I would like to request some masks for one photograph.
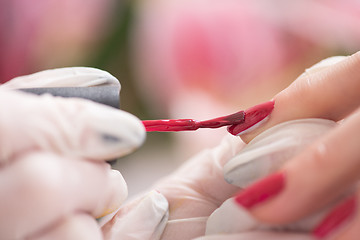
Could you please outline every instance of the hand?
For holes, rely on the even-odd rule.
[[[226,163],[240,153],[245,144],[237,137],[227,136],[219,146],[210,150],[206,150],[192,158],[172,174],[156,183],[154,188],[165,196],[169,202],[169,219],[161,239],[183,240],[198,237],[201,239],[242,239],[266,239],[265,236],[269,239],[308,239],[312,237],[308,234],[300,233],[296,231],[292,233],[274,232],[267,225],[260,226],[267,228],[268,232],[249,230],[240,234],[230,235],[211,235],[201,238],[200,236],[204,235],[207,220],[211,213],[216,209],[227,199],[235,194],[239,188],[226,182],[223,177],[223,168]],[[328,121],[325,127],[317,132],[308,131],[304,136],[301,131],[297,131],[298,135],[303,137],[305,144],[298,144],[294,147],[300,152],[305,146],[314,140],[333,128],[335,124]],[[307,229],[319,220],[316,218],[308,219],[295,225],[283,224],[288,228],[296,230]],[[115,227],[124,221],[120,210],[112,219],[110,223]],[[260,222],[251,216],[247,210],[239,207],[237,212],[243,212],[242,221],[252,219],[256,223]],[[273,120],[273,114],[266,124],[270,124]],[[299,118],[297,117],[282,120],[284,121]],[[274,101],[280,101],[276,97]],[[286,103],[286,99],[282,100]]]
[[[173,173],[163,179],[159,180],[152,188],[165,196],[169,203],[169,222],[166,217],[163,221],[163,225],[160,224],[156,231],[160,235],[164,229],[161,239],[178,240],[183,240],[192,239],[204,235],[207,217],[226,199],[232,196],[237,191],[237,187],[229,184],[224,180],[222,170],[224,164],[239,151],[244,145],[240,138],[229,134],[220,145],[213,149],[204,151],[190,159]],[[109,222],[114,232],[117,229],[121,229],[120,225],[125,221],[123,215],[128,207],[131,209],[136,208],[137,200],[123,207]],[[138,237],[137,239],[147,239]]]
[[[231,205],[230,209],[234,210],[238,204],[237,211],[246,212],[252,221],[252,228],[257,222],[279,226],[284,226],[304,219],[313,217],[313,222],[307,226],[312,232],[312,236],[320,238],[333,237],[337,239],[357,239],[359,235],[360,216],[356,213],[356,207],[359,203],[358,198],[357,182],[359,175],[359,168],[357,138],[360,131],[358,124],[360,117],[358,106],[360,102],[360,83],[359,79],[360,53],[346,58],[333,58],[325,61],[308,70],[291,85],[275,97],[275,108],[268,122],[259,128],[248,134],[243,136],[244,141],[249,141],[258,135],[249,146],[253,152],[261,151],[262,145],[258,141],[265,141],[274,130],[269,128],[285,121],[302,118],[321,118],[330,119],[336,122],[342,120],[337,127],[335,123],[329,125],[319,136],[310,139],[318,139],[311,144],[299,144],[306,147],[293,157],[285,156],[281,153],[286,147],[276,154],[272,151],[266,152],[273,154],[273,162],[282,163],[272,169],[266,168],[266,174],[255,171],[253,178],[247,178],[242,184],[246,185],[271,172],[277,172],[251,185],[241,192],[227,204],[225,203],[214,215],[212,222],[226,217],[222,213]],[[240,172],[244,172],[244,167],[250,169],[249,165],[262,166],[267,162],[264,151],[258,156],[247,157],[245,148],[243,153],[236,157],[238,164],[237,168]],[[235,175],[227,177],[234,180]],[[281,128],[282,124],[276,128]]]
[[[80,99],[64,99],[47,95],[37,96],[9,90],[13,88],[36,87],[82,86],[91,86],[110,83],[119,85],[118,81],[109,74],[100,70],[87,68],[67,68],[41,72],[36,74],[18,78],[0,87],[0,128],[1,132],[0,139],[0,193],[2,201],[0,207],[0,239],[102,239],[109,229],[101,230],[95,219],[118,209],[127,196],[126,183],[119,172],[111,169],[105,161],[126,155],[141,145],[145,137],[144,127],[137,118],[126,112]],[[147,210],[149,221],[155,221],[151,214],[166,216],[167,208],[167,201],[159,193],[152,193],[141,201],[142,205],[155,202],[160,208],[156,211]],[[153,231],[151,226],[147,228],[130,229],[126,230],[131,236],[131,230],[137,233]],[[142,214],[138,212],[136,216],[141,220]],[[143,207],[143,213],[149,208]]]

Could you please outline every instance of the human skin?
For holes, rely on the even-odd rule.
[[[266,201],[251,207],[250,211],[254,217],[263,222],[282,224],[297,220],[309,215],[336,198],[346,190],[356,185],[360,174],[360,163],[359,159],[360,151],[358,144],[360,114],[360,51],[352,56],[341,59],[337,59],[335,64],[328,64],[310,69],[303,74],[292,84],[274,97],[275,103],[275,108],[267,122],[255,130],[242,136],[243,141],[247,142],[268,128],[282,122],[295,119],[308,118],[324,118],[343,122],[300,154],[284,165],[280,172],[285,174],[284,187],[275,195]],[[326,235],[341,239],[355,239],[359,236],[360,214],[356,212],[354,207],[350,213],[351,219],[344,224],[339,223],[337,227],[330,228]],[[359,206],[359,190],[353,195],[357,196],[354,204]]]
[[[350,114],[357,109],[360,98],[359,94],[360,88],[359,76],[360,52],[350,57],[334,59],[308,69],[292,84],[274,97],[275,107],[268,120],[256,129],[240,136],[246,143],[263,131],[277,124],[290,120],[305,118],[324,118],[338,121],[346,118],[341,127],[336,127],[321,139],[284,166],[285,176],[285,186],[278,194],[267,201],[252,207],[249,212],[262,222],[279,223],[285,224],[311,214],[318,208],[335,197],[346,187],[354,184],[357,176],[356,158],[359,154],[356,139],[359,129],[356,124],[360,117],[360,113]],[[190,160],[169,177],[161,180],[155,185],[155,189],[164,194],[168,201],[170,210],[169,223],[161,239],[192,239],[203,235],[206,221],[204,217],[208,216],[226,200],[238,192],[238,188],[224,181],[222,169],[225,163],[240,152],[244,144],[241,140],[236,138],[227,139],[214,149],[204,151]],[[357,222],[353,222],[351,231],[356,231]],[[341,150],[336,146],[345,145]],[[324,145],[325,151],[321,152]]]

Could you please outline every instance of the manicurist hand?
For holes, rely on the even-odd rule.
[[[245,189],[233,198],[228,200],[212,214],[207,223],[207,235],[204,239],[249,239],[253,233],[262,239],[299,239],[285,235],[300,232],[309,232],[302,239],[314,238],[349,239],[358,239],[360,235],[359,191],[357,182],[360,176],[360,150],[359,146],[360,126],[360,52],[348,57],[337,57],[328,59],[305,71],[294,83],[274,97],[275,107],[268,121],[258,128],[242,136],[243,140],[250,143],[224,166],[224,171],[227,181]],[[272,231],[272,229],[286,230],[286,234]],[[270,236],[263,235],[270,232]],[[220,234],[222,238],[215,238]]]
[[[246,142],[252,141],[246,145],[239,137],[227,136],[218,147],[202,152],[189,160],[176,171],[158,182],[154,188],[165,196],[169,202],[169,219],[161,239],[199,239],[207,240],[224,239],[228,240],[251,239],[280,239],[285,240],[310,239],[335,233],[327,229],[334,229],[342,219],[347,219],[341,233],[335,234],[354,234],[357,229],[354,194],[358,175],[357,159],[358,153],[356,128],[358,119],[357,106],[360,101],[360,54],[349,57],[337,57],[326,60],[305,71],[292,85],[274,97],[275,107],[267,122],[240,137]],[[262,178],[272,174],[264,182],[252,184]],[[112,221],[116,222],[116,215]]]
[[[127,196],[126,184],[119,171],[112,170],[105,160],[110,160],[126,155],[141,145],[145,137],[145,131],[143,125],[136,117],[123,111],[81,99],[65,99],[48,95],[38,96],[10,90],[14,88],[41,87],[88,87],[106,84],[115,84],[120,88],[118,81],[108,73],[97,69],[87,68],[66,68],[46,71],[15,79],[0,87],[0,205],[0,239],[105,239],[129,239],[123,236],[139,235],[139,239],[156,239],[158,229],[162,232],[161,219],[167,219],[167,201],[160,193],[152,192],[139,200],[135,207],[118,210],[126,220],[124,224],[119,224],[115,230],[109,222],[106,228],[101,229],[96,219],[118,209]],[[132,223],[132,228],[125,227]],[[114,233],[109,236],[110,230]]]

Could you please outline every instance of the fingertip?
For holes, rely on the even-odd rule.
[[[75,104],[78,104],[79,112],[77,116],[66,116],[70,122],[72,117],[76,126],[82,126],[78,130],[73,127],[72,128],[76,131],[72,132],[72,136],[67,136],[67,138],[72,139],[73,143],[70,147],[70,152],[79,154],[82,157],[86,157],[91,159],[104,160],[115,159],[130,153],[142,145],[146,137],[146,132],[144,127],[139,119],[133,115],[124,111],[94,103],[74,98]],[[66,128],[67,132],[70,130]]]
[[[264,123],[264,125],[260,126],[256,129],[255,129],[250,132],[245,133],[241,135],[240,136],[240,137],[244,143],[245,142],[247,144],[251,142],[254,138],[263,132],[267,129],[271,127],[270,124],[271,123],[266,122],[268,123]]]
[[[252,131],[242,135],[242,140],[247,143],[263,131],[281,122],[297,119],[306,118],[324,118],[337,121],[341,119],[352,111],[356,109],[360,101],[358,93],[360,87],[359,80],[360,51],[350,56],[336,56],[325,59],[305,70],[305,72],[301,75],[289,86],[277,94],[274,98],[276,105],[267,122]]]
[[[244,119],[241,123],[232,125],[228,127],[228,132],[232,134],[233,135],[240,136],[246,132],[250,132],[262,125],[268,120],[269,116],[273,110],[274,109],[275,101],[271,100],[254,106],[245,110],[244,113]]]
[[[96,217],[96,218],[100,218],[113,212],[118,209],[121,205],[126,199],[128,195],[128,190],[127,185],[123,177],[119,171],[111,169],[109,172],[109,184],[107,185],[107,189],[105,195],[104,193],[105,200],[101,211],[95,211],[100,213],[95,213]]]
[[[259,226],[259,222],[253,218],[249,211],[245,208],[237,204],[234,198],[230,198],[224,202],[221,206],[212,213],[209,217],[206,224],[206,235],[221,234],[227,233],[226,234],[242,232],[248,231],[255,228]]]
[[[262,122],[253,129],[244,133],[239,136],[242,140],[244,142],[247,144],[253,140],[256,137],[268,129],[272,127],[277,124],[276,118],[277,120],[278,116],[278,113],[277,106],[276,106],[270,115]]]
[[[156,191],[152,191],[140,199],[138,199],[130,203],[119,210],[112,219],[105,224],[102,228],[105,239],[126,239],[130,236],[137,236],[137,239],[159,239],[166,225],[168,218],[168,201],[162,194]]]

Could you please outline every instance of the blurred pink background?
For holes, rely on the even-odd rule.
[[[358,1],[234,1],[230,0],[220,1],[202,0],[198,1],[184,0],[153,0],[140,2],[134,24],[133,46],[135,71],[139,90],[146,99],[150,107],[156,106],[155,110],[174,118],[189,117],[204,119],[219,115],[231,113],[269,99],[292,81],[306,68],[323,58],[336,54],[348,54],[359,49],[360,31],[360,5]],[[222,130],[216,131],[203,130],[196,134],[186,133],[177,133],[177,145],[180,150],[192,153],[203,147],[215,145],[226,132]]]
[[[352,54],[360,49],[360,2],[356,0],[292,0],[253,1],[247,0],[225,0],[221,1],[207,0],[142,0],[135,1],[93,0],[0,0],[0,82],[5,82],[14,77],[50,68],[69,66],[92,66],[107,70],[119,79],[122,84],[122,108],[142,118],[196,118],[200,120],[234,112],[269,99],[292,82],[306,68],[327,56]],[[176,134],[152,133],[148,135],[148,140],[141,150],[120,162],[118,166],[134,186],[133,192],[145,182],[165,174],[193,154],[206,147],[214,146],[226,133],[225,129]],[[141,168],[149,170],[141,172],[141,179],[138,173]]]

